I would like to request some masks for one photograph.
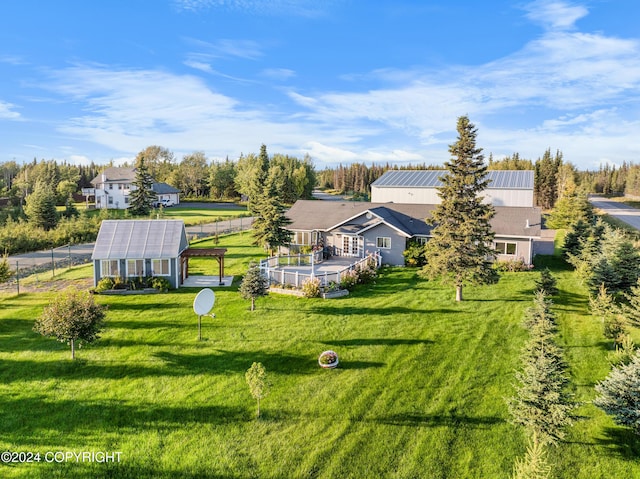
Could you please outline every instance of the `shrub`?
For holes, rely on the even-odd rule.
[[[260,418],[260,401],[269,393],[269,384],[267,380],[267,375],[266,370],[262,363],[255,361],[245,374],[245,378],[250,390],[251,394],[257,401],[257,412],[256,417]]]
[[[527,265],[521,257],[520,259],[506,260],[496,260],[493,264],[494,269],[500,272],[519,272],[528,271],[533,269],[533,265]]]
[[[105,291],[105,290],[109,290],[114,288],[114,282],[112,278],[108,277],[103,277],[97,284],[95,291],[99,293]]]
[[[417,242],[416,240],[410,240],[407,245],[407,247],[403,253],[405,261],[405,265],[409,267],[421,267],[425,265],[427,261],[426,256],[425,244]]]
[[[615,422],[620,425],[630,427],[635,434],[640,434],[640,354],[637,352],[629,364],[616,366],[603,381],[597,384],[595,388],[599,395],[594,401],[595,405],[613,417]]]
[[[358,271],[354,270],[350,270],[342,274],[340,281],[340,287],[347,290],[352,291],[359,282],[359,275]]]
[[[308,278],[303,281],[301,289],[305,297],[312,298],[320,296],[320,285],[321,283],[319,278]]]
[[[70,289],[56,296],[53,301],[46,307],[41,315],[35,322],[34,330],[45,336],[55,337],[58,341],[65,342],[71,345],[71,357],[75,360],[75,345],[81,346],[82,342],[91,343],[98,339],[103,327],[103,323],[105,316],[105,307],[95,303],[93,298],[88,292],[82,292]]]
[[[151,287],[156,289],[161,292],[166,292],[171,288],[171,284],[170,283],[166,278],[160,277],[153,277],[151,280]]]
[[[359,283],[366,284],[373,283],[377,277],[377,271],[375,262],[370,260],[366,262],[364,266],[360,269],[358,273],[359,277]]]

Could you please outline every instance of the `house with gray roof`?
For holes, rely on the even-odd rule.
[[[379,178],[371,184],[371,201],[379,203],[398,203],[439,204],[441,200],[437,188],[443,185],[439,178],[448,172],[441,170],[391,170],[386,172]],[[489,182],[488,186],[482,193],[485,202],[496,206],[519,207],[534,207],[534,170],[488,170],[486,178]]]
[[[94,287],[103,277],[120,277],[126,280],[137,277],[158,276],[166,278],[173,288],[177,288],[182,282],[184,276],[182,255],[189,247],[183,220],[103,220],[99,231],[92,256],[94,268]]]
[[[404,265],[403,252],[410,240],[424,242],[429,239],[431,227],[424,222],[431,214],[435,204],[352,202],[298,200],[286,214],[291,222],[287,227],[292,232],[290,250],[297,251],[304,247],[321,247],[329,254],[363,259],[368,253],[377,252],[381,254],[383,263],[393,265]],[[532,264],[534,254],[541,252],[536,249],[536,242],[541,240],[541,209],[536,207],[495,206],[496,213],[491,223],[495,236],[493,247],[500,252],[498,259],[521,259],[527,264]]]
[[[136,189],[135,181],[136,175],[136,168],[114,167],[108,167],[90,181],[94,188],[90,191],[82,192],[88,196],[95,196],[95,208],[121,209],[125,209],[129,207],[130,201],[130,193]],[[153,182],[152,189],[158,196],[158,201],[165,199],[169,200],[176,205],[180,203],[179,190],[165,183],[161,183]]]
[[[157,182],[152,184],[152,190],[156,193],[158,202],[162,202],[163,200],[167,200],[173,205],[178,205],[180,201],[180,190],[166,183],[162,182]]]

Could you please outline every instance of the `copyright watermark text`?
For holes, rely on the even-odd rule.
[[[0,462],[5,463],[35,463],[39,462],[52,463],[66,463],[70,462],[83,463],[120,463],[122,452],[118,451],[60,451],[30,452],[4,451],[0,453]]]

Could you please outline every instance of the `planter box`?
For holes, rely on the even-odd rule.
[[[337,290],[324,293],[322,293],[322,298],[325,299],[332,299],[341,297],[349,295],[349,291],[345,289],[346,290]]]
[[[96,294],[111,295],[138,295],[153,294],[157,294],[161,291],[153,288],[146,288],[139,290],[117,289],[105,290]]]

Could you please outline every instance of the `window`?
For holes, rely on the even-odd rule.
[[[115,277],[119,276],[119,260],[101,260],[101,277]]]
[[[124,199],[125,204],[129,204],[129,196],[125,196]]]
[[[391,238],[389,237],[378,237],[377,236],[376,241],[377,248],[386,249],[390,249],[391,247]]]
[[[495,248],[498,252],[499,254],[508,255],[516,255],[516,249],[517,245],[516,243],[504,242],[496,242],[495,244]]]
[[[311,244],[310,241],[310,234],[311,233],[307,232],[298,231],[293,234],[292,239],[292,244],[301,245],[307,245]]]
[[[113,190],[113,184],[110,183],[109,185],[109,189],[112,190]]]
[[[144,260],[140,259],[128,259],[126,265],[127,263],[127,277],[139,277],[144,276]]]
[[[108,198],[108,204],[112,205],[113,203],[113,198],[114,197],[110,196]]]
[[[170,276],[169,267],[169,259],[152,259],[152,276]]]
[[[429,238],[425,236],[417,236],[413,238],[415,242],[415,243],[423,245],[427,245],[426,244]]]

